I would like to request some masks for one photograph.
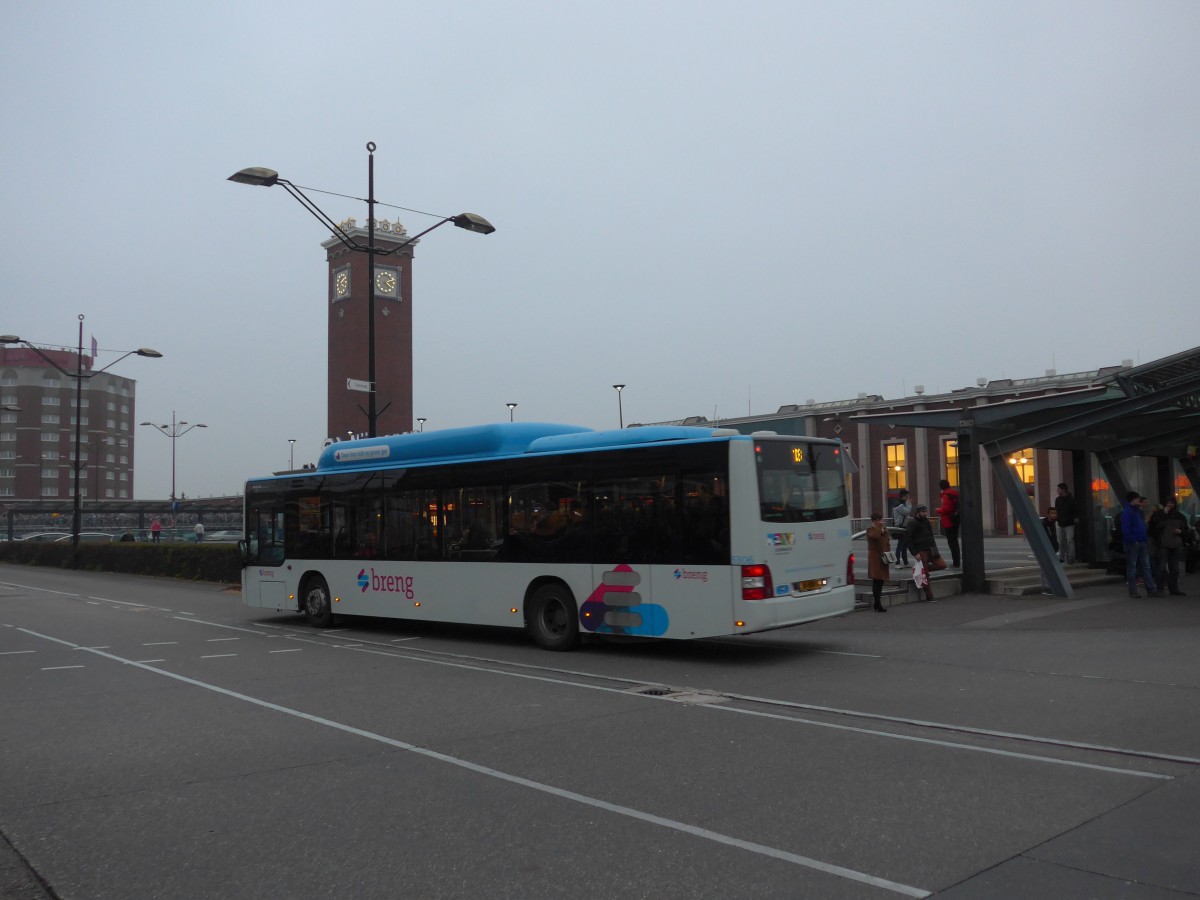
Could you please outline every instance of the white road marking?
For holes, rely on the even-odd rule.
[[[287,707],[101,651],[92,650],[96,655],[241,701],[442,762],[479,774],[588,806],[721,844],[911,897],[923,898],[931,896],[929,891],[758,843],[744,840],[707,829],[535,781],[298,710]],[[21,628],[22,633],[70,647],[79,646],[67,641]]]
[[[71,665],[69,666],[45,667],[40,670],[45,671],[51,671],[67,669],[77,669],[84,668],[84,665]]]
[[[302,648],[286,648],[288,649],[273,650],[267,651],[270,653],[279,653],[300,652]]]
[[[153,642],[143,643],[142,647],[143,646],[155,646],[170,645],[174,645],[178,643],[177,641],[164,641],[162,642]]]
[[[16,651],[4,651],[0,652],[0,655],[5,655],[28,654],[35,653],[38,651],[32,650],[18,650]]]
[[[204,659],[223,658],[230,657],[234,657],[239,654],[216,654],[214,655],[203,655],[199,658]]]

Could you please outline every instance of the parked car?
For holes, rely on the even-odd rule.
[[[234,543],[244,539],[244,535],[240,530],[224,529],[205,533],[204,543],[222,542],[227,543]]]
[[[17,539],[21,541],[40,542],[53,542],[61,539],[65,536],[68,540],[71,536],[70,532],[53,531],[55,532],[44,532],[28,534]]]
[[[94,532],[80,532],[80,542],[109,542],[115,540],[116,536],[110,533]],[[69,533],[55,539],[56,542],[70,542],[73,536]]]

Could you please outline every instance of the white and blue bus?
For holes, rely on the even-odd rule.
[[[314,469],[251,480],[246,485],[243,602],[250,607],[302,612],[315,627],[330,626],[334,616],[365,616],[526,628],[538,645],[551,650],[569,650],[584,635],[623,635],[685,639],[760,632],[848,613],[854,606],[853,561],[843,448],[839,441],[684,426],[647,426],[607,432],[554,424],[506,423],[338,442],[326,447]]]

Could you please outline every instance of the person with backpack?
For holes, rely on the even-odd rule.
[[[909,500],[909,492],[906,488],[899,491],[899,503],[892,509],[893,526],[899,528],[906,528],[908,521],[912,514],[912,506]],[[906,566],[910,565],[908,549],[907,531],[897,537],[896,555],[898,563]]]
[[[952,487],[947,479],[943,479],[938,483],[941,490],[941,505],[936,511],[940,516],[940,524],[949,547],[954,568],[960,568],[961,558],[959,539],[960,515],[960,499],[958,490]]]

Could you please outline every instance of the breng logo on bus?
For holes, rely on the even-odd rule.
[[[676,579],[694,580],[698,580],[706,583],[708,579],[708,571],[689,570],[681,568],[677,568],[673,574]]]
[[[402,594],[406,599],[414,599],[413,576],[393,576],[377,574],[372,566],[369,571],[364,568],[358,573],[357,584],[364,594],[369,589],[375,592]]]

